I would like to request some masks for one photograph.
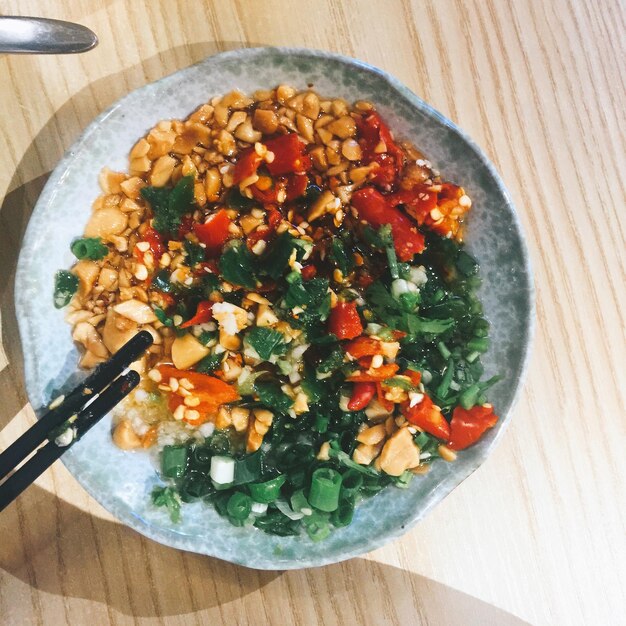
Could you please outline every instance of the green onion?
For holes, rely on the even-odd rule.
[[[54,304],[55,308],[62,308],[68,304],[78,289],[79,280],[77,276],[65,270],[58,270],[55,275]]]
[[[341,474],[335,470],[328,468],[321,468],[313,471],[309,496],[309,500],[312,506],[321,511],[330,512],[336,510],[339,500],[339,496],[342,480]]]
[[[342,478],[341,497],[343,498],[350,495],[356,495],[363,484],[363,475],[359,472],[353,469],[349,469],[343,473]]]
[[[312,515],[308,516],[303,519],[308,536],[315,542],[325,539],[331,532],[327,516],[315,511]]]
[[[237,485],[251,483],[260,479],[263,471],[265,454],[261,449],[251,454],[247,454],[243,457],[235,461],[234,478],[234,484]]]
[[[474,351],[467,355],[468,356],[464,359],[469,363],[473,363],[477,360],[476,359],[480,357],[480,352],[478,352]]]
[[[209,478],[201,472],[194,471],[185,475],[179,490],[182,496],[187,500],[191,499],[191,500],[204,497],[215,491],[213,486]]]
[[[82,260],[86,259],[91,260],[99,260],[105,257],[109,252],[108,248],[102,241],[100,237],[96,237],[92,238],[83,238],[77,239],[72,242],[70,247],[71,251],[78,259]]]
[[[290,502],[292,509],[297,512],[301,512],[306,514],[311,512],[310,505],[307,499],[304,494],[304,489],[299,489],[292,494]]]
[[[314,427],[317,432],[322,434],[326,432],[328,428],[329,420],[328,416],[321,415],[317,415],[316,418]]]
[[[210,354],[204,358],[196,364],[194,370],[200,373],[208,374],[218,369],[223,361],[224,354]]]
[[[170,478],[179,478],[184,475],[187,463],[188,448],[186,446],[176,445],[166,445],[163,449],[161,463],[161,467],[163,475]]]
[[[273,479],[262,483],[253,483],[248,485],[252,497],[256,502],[265,503],[270,503],[277,499],[280,494],[280,490],[286,479],[286,475],[280,475]]]
[[[252,499],[246,494],[239,492],[234,492],[227,501],[226,510],[229,517],[237,521],[244,521],[249,517],[252,505]]]
[[[485,338],[476,338],[476,337],[467,342],[467,347],[471,352],[477,351],[475,352],[483,353],[487,351],[490,343],[488,338],[484,337]]]
[[[406,489],[409,485],[414,476],[413,473],[408,470],[404,472],[394,480],[394,484],[399,488]]]
[[[446,369],[440,384],[437,389],[436,393],[438,397],[443,399],[447,396],[453,376],[454,372],[454,361],[450,358],[447,365]]]
[[[442,341],[441,341],[437,343],[437,347],[440,353],[445,360],[449,359],[451,355],[451,353],[444,342]]]
[[[480,387],[477,383],[467,388],[459,397],[459,403],[464,409],[469,410],[476,404],[478,396],[480,392]]]
[[[338,507],[335,511],[331,513],[330,520],[333,525],[338,528],[347,526],[352,522],[355,506],[355,499],[350,497],[348,498],[343,498]]]

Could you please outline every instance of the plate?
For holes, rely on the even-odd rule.
[[[110,419],[104,418],[81,442],[64,455],[63,462],[84,488],[119,520],[143,534],[166,545],[209,555],[257,569],[293,569],[329,564],[370,551],[410,529],[481,464],[500,439],[508,423],[528,359],[534,316],[532,275],[520,224],[502,181],[482,151],[463,132],[390,75],[357,60],[319,51],[284,48],[240,49],[219,54],[130,93],[93,121],[54,170],[33,212],[21,249],[16,278],[16,310],[24,355],[26,389],[33,407],[44,407],[57,392],[76,381],[78,355],[62,312],[53,307],[52,292],[54,271],[72,265],[69,243],[81,233],[90,214],[92,202],[99,193],[98,173],[103,166],[125,171],[130,147],[160,119],[183,118],[213,96],[238,88],[247,93],[285,83],[302,89],[311,84],[319,94],[352,100],[372,100],[397,136],[409,139],[451,180],[463,185],[474,201],[466,236],[469,251],[479,259],[484,282],[481,295],[487,316],[492,323],[492,348],[484,360],[487,375],[499,371],[505,379],[489,392],[501,420],[477,445],[461,453],[455,463],[436,462],[429,474],[415,479],[407,490],[389,488],[360,505],[350,526],[337,530],[325,541],[314,544],[306,537],[276,537],[245,528],[237,528],[201,502],[184,506],[182,522],[173,525],[165,511],[151,506],[149,493],[159,479],[147,455],[120,451],[110,442]]]

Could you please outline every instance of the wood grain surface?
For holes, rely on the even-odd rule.
[[[390,72],[469,133],[495,162],[518,208],[528,238],[537,288],[537,333],[526,387],[507,434],[493,456],[416,528],[401,539],[362,558],[315,570],[280,573],[256,572],[161,546],[120,525],[86,494],[59,463],[0,516],[0,624],[443,624],[624,624],[626,609],[626,446],[624,310],[626,306],[624,248],[626,89],[626,5],[618,0],[265,0],[173,1],[5,0],[0,6],[2,14],[33,15],[77,21],[91,27],[101,39],[98,48],[81,56],[0,56],[0,277],[3,351],[0,364],[0,447],[4,447],[35,420],[22,384],[22,359],[13,305],[13,281],[18,250],[31,210],[51,169],[93,117],[129,91],[221,50],[260,45],[296,45],[337,51],[372,63]]]

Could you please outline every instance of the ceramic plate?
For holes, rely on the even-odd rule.
[[[33,212],[21,251],[16,280],[16,308],[24,355],[26,388],[33,407],[44,407],[57,391],[76,381],[78,355],[62,312],[52,307],[53,276],[57,269],[71,266],[70,241],[81,233],[90,214],[92,202],[99,193],[98,174],[103,166],[124,171],[131,146],[159,120],[186,117],[202,102],[236,88],[248,93],[285,82],[301,89],[312,83],[318,93],[353,101],[361,99],[372,100],[397,135],[413,141],[448,178],[464,186],[474,201],[465,238],[469,249],[480,261],[484,282],[482,298],[492,326],[492,348],[485,358],[486,374],[501,373],[505,379],[489,392],[501,420],[477,445],[461,453],[455,463],[436,462],[429,474],[415,479],[407,490],[389,488],[359,506],[351,526],[333,532],[327,540],[313,545],[308,538],[276,537],[251,529],[234,527],[201,502],[184,506],[182,522],[173,525],[164,510],[151,507],[149,494],[159,478],[146,454],[122,452],[110,442],[110,419],[104,418],[62,461],[89,493],[122,522],[162,544],[213,556],[258,569],[302,568],[337,562],[371,550],[408,530],[484,461],[506,428],[528,357],[533,321],[533,290],[528,258],[518,218],[500,178],[481,150],[460,130],[390,75],[356,60],[316,50],[263,48],[224,52],[131,93],[97,118],[75,143],[52,174]]]

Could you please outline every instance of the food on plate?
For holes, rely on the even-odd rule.
[[[134,367],[143,375],[140,387],[114,412],[113,441],[124,450],[149,449],[157,454],[164,485],[153,490],[152,499],[177,519],[183,502],[202,499],[237,526],[249,525],[280,536],[306,532],[314,541],[351,522],[358,502],[391,484],[402,488],[437,460],[454,461],[457,452],[477,442],[498,420],[485,392],[498,378],[484,380],[480,356],[489,348],[489,326],[476,293],[480,284],[478,263],[462,248],[463,225],[472,203],[463,188],[445,180],[415,147],[395,136],[371,103],[326,98],[284,85],[248,96],[236,91],[202,105],[185,120],[161,121],[131,148],[128,173],[102,170],[101,190],[83,234],[70,247],[78,262],[56,274],[55,305],[66,308],[74,339],[83,348],[80,365],[89,369],[104,361],[142,328],[154,335],[154,345]]]

